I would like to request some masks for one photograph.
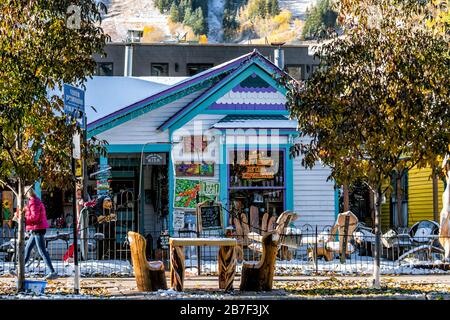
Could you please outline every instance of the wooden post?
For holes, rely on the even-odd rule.
[[[185,271],[185,259],[183,250],[183,246],[174,246],[171,242],[170,247],[170,259],[171,263],[170,272],[171,288],[177,291],[183,291]]]
[[[219,283],[219,288],[224,290],[229,291],[233,290],[233,283],[235,275],[236,269],[236,261],[235,246],[221,246],[219,251],[218,258]]]
[[[347,183],[346,182],[343,186],[343,210],[344,212],[349,211],[349,188]]]

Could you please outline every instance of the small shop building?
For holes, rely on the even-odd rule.
[[[251,223],[258,224],[264,213],[277,216],[287,209],[298,213],[297,228],[306,225],[322,227],[333,224],[338,206],[334,182],[327,179],[331,171],[319,163],[312,169],[302,167],[300,158],[290,157],[290,147],[298,141],[297,121],[290,119],[286,105],[286,89],[276,79],[284,74],[276,65],[258,52],[254,51],[190,77],[179,79],[141,79],[129,77],[96,77],[87,83],[86,95],[87,105],[93,104],[98,112],[88,114],[88,136],[107,141],[107,157],[99,157],[97,172],[90,173],[92,192],[113,194],[118,207],[129,213],[123,227],[157,238],[161,231],[166,230],[172,235],[181,229],[195,226],[195,210],[198,202],[209,201],[220,203],[223,226],[231,226],[233,215],[245,213]],[[91,87],[92,81],[96,82],[95,90]]]

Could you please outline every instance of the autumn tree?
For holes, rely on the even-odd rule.
[[[439,156],[447,152],[450,141],[450,68],[448,23],[435,18],[436,6],[446,11],[445,2],[429,2],[384,0],[341,0],[339,10],[339,19],[344,33],[316,46],[316,54],[320,61],[319,68],[306,83],[288,82],[288,106],[292,116],[298,120],[301,135],[309,138],[308,143],[297,145],[293,148],[294,153],[302,153],[304,166],[312,167],[318,159],[331,168],[331,178],[340,181],[351,181],[361,176],[375,195],[375,230],[374,287],[380,288],[380,264],[381,242],[380,213],[382,199],[389,187],[391,174],[395,172],[402,172],[416,166],[420,168],[432,165]]]
[[[18,290],[23,292],[24,286],[24,198],[30,186],[39,179],[43,185],[61,187],[74,180],[70,170],[72,138],[75,132],[80,131],[73,117],[66,118],[63,112],[63,102],[59,96],[51,96],[47,93],[57,89],[62,90],[63,83],[68,83],[78,86],[83,84],[87,77],[93,74],[96,64],[92,57],[94,53],[102,53],[107,37],[99,26],[100,8],[94,0],[42,0],[26,1],[3,0],[0,4],[0,184],[10,189],[16,195],[20,219],[18,223],[18,262],[17,266]],[[88,151],[102,151],[102,145],[90,140]]]

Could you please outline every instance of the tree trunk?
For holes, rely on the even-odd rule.
[[[402,203],[403,193],[401,180],[402,176],[399,172],[396,177],[396,193],[397,219],[398,227],[405,227],[403,219],[402,208]]]
[[[380,268],[381,246],[381,223],[380,219],[381,207],[381,196],[382,198],[381,190],[379,186],[375,194],[375,239],[373,275],[373,286],[376,290],[381,288],[380,279]]]
[[[375,224],[374,226],[375,220],[375,208],[374,197],[374,193],[373,191],[369,189],[369,205],[371,221],[371,226],[374,230]]]
[[[24,251],[25,247],[25,220],[24,203],[24,199],[25,195],[23,182],[19,178],[18,185],[18,196],[17,203],[19,211],[18,230],[18,244],[16,249],[17,251],[17,278],[18,276],[17,284],[17,288],[18,292],[23,292],[25,289],[25,255]]]
[[[345,212],[349,211],[349,188],[347,183],[346,182],[343,186],[343,211]]]

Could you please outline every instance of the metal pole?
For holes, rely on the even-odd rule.
[[[80,283],[79,282],[79,269],[78,260],[77,227],[77,217],[76,194],[76,182],[75,169],[76,171],[75,164],[75,159],[72,153],[72,163],[73,185],[73,198],[72,202],[73,210],[73,233],[74,257],[73,255],[74,261],[74,269],[75,273],[74,284],[74,292],[75,294],[79,294]]]

